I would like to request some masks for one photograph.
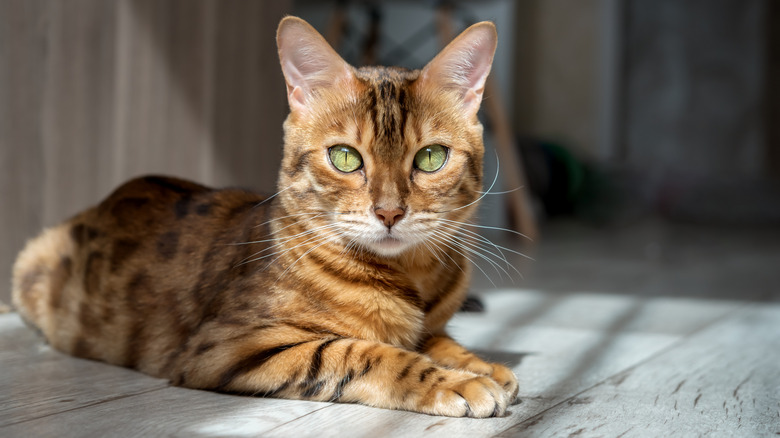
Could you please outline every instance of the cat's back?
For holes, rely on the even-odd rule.
[[[160,352],[170,351],[185,340],[198,325],[213,302],[212,291],[231,287],[223,272],[234,270],[249,248],[241,244],[266,231],[255,225],[261,224],[267,212],[261,196],[247,191],[235,189],[215,190],[185,180],[156,176],[148,176],[129,181],[118,188],[98,205],[43,233],[29,242],[15,262],[13,276],[13,301],[22,316],[39,329],[56,348],[81,357],[93,358],[131,367],[156,368],[161,364],[141,364],[142,356],[150,356],[148,348],[155,345]],[[154,337],[155,343],[143,341]]]

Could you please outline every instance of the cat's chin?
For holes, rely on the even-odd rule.
[[[378,255],[385,257],[397,257],[407,249],[409,248],[409,244],[399,239],[389,236],[381,239],[370,244],[370,249]]]

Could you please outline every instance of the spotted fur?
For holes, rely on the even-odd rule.
[[[377,67],[356,69],[343,62],[314,30],[302,20],[290,17],[280,23],[278,42],[292,112],[285,123],[285,147],[276,196],[266,197],[238,189],[217,190],[174,178],[148,176],[125,183],[100,204],[35,237],[20,254],[14,268],[13,299],[21,315],[40,330],[55,348],[79,357],[103,361],[171,380],[176,385],[233,393],[312,400],[348,402],[441,415],[485,417],[502,414],[517,392],[517,379],[507,367],[484,362],[447,337],[444,326],[463,301],[471,270],[463,249],[448,242],[458,226],[472,216],[482,183],[482,128],[475,116],[495,46],[495,31],[491,23],[479,23],[463,33],[422,71]],[[446,166],[430,174],[414,168],[413,157],[421,147],[435,143],[449,147]],[[361,152],[364,167],[352,173],[339,172],[327,159],[329,146],[346,144]],[[382,219],[381,211],[393,211],[393,220]]]

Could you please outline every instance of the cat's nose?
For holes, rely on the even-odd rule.
[[[401,220],[405,213],[405,210],[401,208],[388,209],[380,208],[376,208],[374,211],[379,220],[383,222],[386,227],[392,227],[396,223]]]

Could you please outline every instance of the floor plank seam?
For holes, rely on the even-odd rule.
[[[275,430],[292,423],[300,420],[305,417],[313,414],[322,410],[330,408],[335,405],[331,403],[318,409],[313,410],[309,412],[294,419],[287,421],[276,426],[264,432],[265,435],[272,432]]]
[[[26,423],[39,420],[45,418],[72,412],[97,406],[115,401],[138,396],[157,391],[160,391],[172,387],[169,385],[168,385],[157,388],[153,388],[130,394],[125,394],[104,399],[80,406],[31,418],[20,421],[0,425],[0,429],[12,426]]]
[[[755,303],[745,303],[741,305],[684,335],[680,339],[663,349],[645,359],[614,374],[572,395],[526,419],[510,426],[493,436],[495,438],[519,426],[526,424],[530,427],[537,423],[546,413],[572,400],[593,389],[606,383],[617,376],[631,371],[675,349],[695,335],[720,323],[742,312]]]

